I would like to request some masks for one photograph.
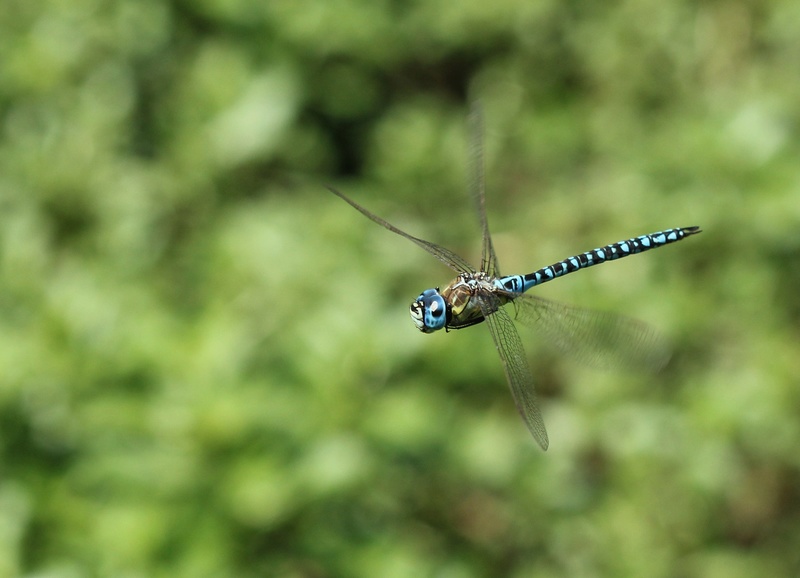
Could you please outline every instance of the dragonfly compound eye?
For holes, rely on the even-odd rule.
[[[444,298],[440,295],[436,289],[428,289],[421,294],[410,306],[410,314],[414,323],[419,330],[425,333],[430,333],[441,329],[445,326],[447,319],[447,310]]]

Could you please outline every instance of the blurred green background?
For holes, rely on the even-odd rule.
[[[0,577],[244,577],[705,577],[796,576],[800,571],[800,142],[800,5],[794,0],[762,2],[628,0],[614,3],[538,1],[210,0],[171,3],[155,0],[6,0],[0,13],[0,251]],[[487,204],[503,271],[520,274],[603,244],[668,227],[702,225],[704,234],[666,248],[576,274],[540,288],[540,296],[643,318],[674,342],[674,361],[659,375],[597,372],[556,354],[530,330],[523,331],[551,440],[550,451],[541,453],[516,413],[495,351],[485,328],[422,336],[408,318],[407,304],[424,288],[445,284],[453,274],[412,244],[372,224],[323,188],[329,182],[400,227],[476,259],[479,233],[466,192],[467,110],[480,97],[486,118]]]

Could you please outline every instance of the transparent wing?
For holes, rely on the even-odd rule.
[[[650,326],[638,320],[612,313],[565,305],[532,295],[516,295],[513,301],[517,320],[541,332],[547,340],[559,350],[591,366],[601,368],[622,367],[647,371],[659,371],[670,358],[670,350],[667,341]]]
[[[372,221],[393,232],[413,242],[434,256],[449,267],[461,273],[475,273],[474,268],[463,258],[449,250],[441,246],[415,237],[395,227],[358,204],[331,186],[326,186],[330,191],[345,201]]]
[[[469,154],[470,164],[469,187],[470,195],[475,204],[482,232],[482,251],[481,270],[493,276],[500,276],[498,259],[494,250],[485,209],[485,187],[483,141],[483,117],[480,103],[476,101],[472,104],[469,119],[469,137],[470,149]]]
[[[530,432],[543,450],[547,450],[549,442],[543,418],[538,405],[531,372],[525,354],[521,340],[511,319],[507,312],[499,306],[499,301],[493,296],[482,296],[480,302],[481,308],[502,362],[511,391],[517,408]]]

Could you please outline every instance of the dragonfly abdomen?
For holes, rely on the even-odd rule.
[[[639,253],[681,240],[688,236],[701,232],[699,226],[674,228],[625,240],[569,257],[559,262],[525,275],[506,276],[498,280],[501,286],[508,291],[522,293],[533,287],[575,271],[608,261]]]

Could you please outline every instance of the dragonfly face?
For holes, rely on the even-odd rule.
[[[446,327],[448,315],[446,302],[443,297],[439,294],[438,289],[429,289],[422,292],[419,296],[410,306],[410,313],[412,320],[418,329],[424,333],[431,333]]]

